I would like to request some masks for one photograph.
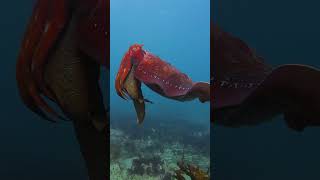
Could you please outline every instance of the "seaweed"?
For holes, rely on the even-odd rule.
[[[194,165],[185,163],[182,159],[181,161],[177,162],[179,169],[175,171],[175,173],[174,177],[178,180],[185,180],[185,177],[182,175],[186,175],[190,177],[191,179],[192,180],[209,180],[210,178],[208,172],[206,172],[202,170],[198,167]]]

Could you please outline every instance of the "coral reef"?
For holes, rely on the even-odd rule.
[[[184,169],[182,168],[182,164],[176,163],[183,159],[184,164],[193,164],[199,169],[208,169],[210,161],[210,142],[208,138],[210,136],[210,132],[207,127],[185,123],[179,125],[173,122],[149,121],[143,124],[145,126],[138,126],[125,120],[125,124],[122,120],[112,123],[111,122],[110,139],[110,154],[111,160],[110,171],[111,179],[116,180],[165,180],[178,179],[176,171]],[[187,180],[192,178],[190,177],[184,172],[182,176]],[[197,180],[207,180],[205,179],[194,179]],[[190,170],[193,172],[192,166]]]
[[[165,174],[164,164],[159,155],[155,155],[157,156],[149,157],[141,157],[134,159],[133,158],[132,166],[129,170],[129,173],[132,174],[142,175],[145,174],[152,176],[158,176],[164,174]]]
[[[115,161],[120,158],[121,152],[120,154],[121,150],[121,146],[117,144],[113,143],[111,143],[110,146],[110,157],[111,161]]]

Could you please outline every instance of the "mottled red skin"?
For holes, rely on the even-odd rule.
[[[60,116],[52,110],[40,95],[42,94],[55,101],[55,97],[46,86],[43,79],[43,73],[46,62],[51,50],[57,42],[61,34],[67,25],[72,15],[77,16],[79,29],[79,34],[78,38],[79,50],[83,51],[84,54],[93,58],[102,65],[108,65],[107,58],[108,51],[107,36],[107,17],[106,8],[109,3],[105,0],[38,0],[34,9],[33,14],[27,28],[21,47],[16,68],[16,77],[20,95],[23,101],[29,109],[46,119],[50,120],[47,116],[45,112],[58,117]]]
[[[140,61],[138,60],[134,61],[134,66],[136,66],[135,71],[135,77],[140,81],[148,85],[153,90],[167,97],[176,97],[186,95],[193,85],[194,84],[190,78],[186,74],[182,73],[177,69],[166,62],[162,60],[158,57],[150,53],[145,51],[144,58]]]
[[[120,97],[125,98],[124,82],[130,70],[134,67],[134,74],[135,78],[145,84],[154,91],[165,97],[181,101],[191,100],[197,98],[201,99],[199,94],[195,93],[202,85],[202,83],[195,83],[185,74],[181,72],[177,69],[168,63],[162,60],[158,57],[147,51],[142,49],[142,45],[136,44],[131,46],[123,58],[116,78],[116,82],[115,86],[118,94]]]

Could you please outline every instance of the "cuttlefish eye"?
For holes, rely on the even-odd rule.
[[[142,45],[134,44],[136,45],[133,45],[129,48],[130,56],[134,58],[141,58],[141,55],[142,57],[144,53],[142,49]]]
[[[141,47],[138,45],[134,46],[131,48],[132,53],[133,52],[137,52],[141,50]]]

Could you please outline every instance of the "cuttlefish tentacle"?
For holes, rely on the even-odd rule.
[[[134,76],[134,68],[131,68],[131,69],[124,83],[124,88],[127,94],[132,100],[136,111],[137,117],[137,121],[140,125],[143,121],[145,116],[145,104],[143,96],[141,89],[141,82],[137,80]]]
[[[117,93],[120,97],[124,99],[129,99],[125,96],[127,95],[124,92],[124,88],[123,90],[124,83],[128,75],[131,70],[132,66],[131,59],[128,53],[123,57],[122,62],[119,71],[116,77],[116,81],[115,85]]]
[[[63,118],[50,107],[42,97],[41,94],[43,94],[49,98],[54,100],[54,95],[49,90],[44,87],[42,79],[42,72],[47,52],[56,40],[64,25],[67,18],[66,11],[67,6],[66,2],[62,0],[58,0],[54,3],[47,0],[38,0],[34,9],[32,17],[29,23],[23,40],[16,67],[16,78],[18,83],[19,93],[25,105],[31,110],[45,119],[53,121],[46,113],[47,112],[55,117]]]
[[[59,42],[48,58],[48,61],[44,70],[44,80],[56,97],[56,102],[58,103],[61,110],[68,119],[72,120],[73,126],[84,158],[87,166],[90,179],[102,180],[108,178],[108,159],[109,155],[107,141],[108,143],[108,112],[106,112],[102,94],[99,82],[99,74],[100,66],[93,58],[89,57],[78,49],[75,29],[76,31],[76,19],[72,18]]]

